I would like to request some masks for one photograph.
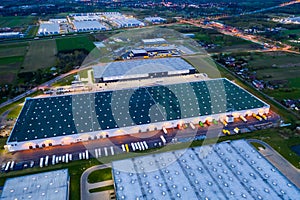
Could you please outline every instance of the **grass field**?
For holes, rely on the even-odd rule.
[[[28,43],[26,42],[20,42],[22,43],[6,44],[1,44],[0,47],[0,84],[11,83],[15,80],[17,74],[20,69],[22,64],[28,47]]]
[[[89,52],[96,48],[92,41],[86,36],[79,36],[75,37],[65,38],[56,39],[57,49],[58,52],[62,51],[70,51],[78,49],[84,49],[88,51]]]
[[[183,57],[184,59],[195,67],[199,73],[205,73],[211,78],[220,78],[221,76],[220,72],[218,68],[214,62],[209,56],[203,55],[193,55],[191,56],[185,56]]]
[[[69,75],[71,76],[68,76],[52,84],[52,86],[56,87],[60,86],[64,86],[71,85],[72,81],[76,80],[74,79],[74,75]]]
[[[106,168],[104,169],[93,171],[93,172],[89,174],[88,179],[88,183],[95,183],[103,181],[112,180],[112,174],[111,170],[113,169],[110,168]]]
[[[36,70],[42,68],[50,67],[54,65],[55,65],[56,59],[56,52],[57,54],[56,44],[55,40],[37,40],[35,41],[31,41],[29,47],[28,51],[26,55],[22,66],[24,69],[21,70],[21,72],[35,71]]]
[[[4,44],[0,45],[0,59],[3,58],[7,57],[20,56],[24,56],[26,52],[27,46],[28,48],[28,43],[26,42],[21,42],[23,43],[9,44]]]
[[[23,56],[14,56],[12,57],[8,57],[0,58],[0,83],[4,83],[3,84],[7,83],[11,83],[14,81],[22,63],[24,58]]]
[[[8,114],[7,117],[9,119],[16,119],[19,115],[23,106],[22,105],[18,105],[13,108],[12,109]]]
[[[266,53],[259,53],[252,55],[252,57],[249,61],[249,68],[256,70],[261,73],[264,73],[264,70],[269,69],[273,69],[271,70],[275,71],[279,70],[279,73],[281,73],[280,70],[285,71],[283,70],[288,71],[287,69],[291,67],[292,70],[300,70],[300,55],[288,53],[278,52],[270,52]],[[297,69],[293,69],[293,67],[297,67]]]
[[[5,27],[27,27],[29,25],[34,23],[37,19],[37,17],[33,16],[10,16],[6,17],[0,17],[0,28]]]

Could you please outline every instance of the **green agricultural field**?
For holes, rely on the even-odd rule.
[[[17,73],[19,70],[24,58],[23,56],[11,56],[13,57],[8,57],[0,58],[0,83],[10,83],[14,81]]]
[[[24,56],[26,52],[27,46],[28,48],[28,43],[26,42],[21,42],[23,43],[7,44],[1,44],[0,47],[0,59],[3,58],[7,57],[20,56]]]
[[[11,16],[7,17],[0,17],[0,28],[7,27],[26,27],[31,24],[34,24],[37,19],[37,17],[33,16]]]
[[[250,57],[247,58],[251,59],[249,61],[249,66],[251,69],[258,70],[262,69],[262,70],[270,68],[274,70],[284,68],[286,72],[289,67],[300,67],[300,55],[290,53],[278,52],[269,52],[267,53],[259,53],[255,54]]]
[[[20,71],[23,72],[34,71],[38,69],[50,67],[54,65],[55,65],[56,59],[56,52],[57,54],[56,44],[55,40],[35,40],[37,41],[32,41],[29,43],[29,47],[28,51],[26,55],[22,66],[24,68]]]
[[[86,36],[77,36],[79,37],[62,38],[56,39],[57,49],[58,52],[70,51],[80,49],[84,49],[88,51],[89,52],[96,48],[92,41]]]

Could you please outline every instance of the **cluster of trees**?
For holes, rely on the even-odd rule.
[[[88,51],[83,49],[79,49],[79,50],[70,51],[66,52],[60,52],[57,54],[57,58],[56,67],[60,69],[61,73],[65,73],[73,69],[77,66],[80,66],[88,54],[89,53]]]

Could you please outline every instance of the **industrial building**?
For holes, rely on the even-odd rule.
[[[298,199],[300,195],[299,189],[269,162],[252,146],[246,140],[239,140],[226,143],[220,143],[209,146],[205,146],[157,154],[150,155],[112,162],[113,176],[116,194],[116,199],[192,199],[217,199],[221,200],[234,199]]]
[[[166,22],[166,19],[159,17],[146,17],[144,20],[151,23],[155,24],[164,23]]]
[[[268,113],[270,106],[237,85],[224,78],[219,79],[212,79],[201,81],[171,84],[163,84],[134,88],[110,90],[91,93],[35,98],[27,98],[13,129],[7,141],[7,147],[9,151],[15,151],[27,149],[41,148],[56,145],[66,145],[77,142],[136,133],[175,127],[179,124],[186,123],[192,123],[196,124],[202,121],[222,120],[230,115],[236,118],[247,115]]]
[[[29,175],[12,178],[8,178],[5,183],[2,194],[0,200],[20,200],[24,199],[43,200],[69,200],[69,175],[67,169],[63,169],[61,170],[51,171],[47,172]]]
[[[160,77],[176,75],[191,74],[195,73],[195,68],[184,60],[180,58],[162,58],[160,59],[145,59],[125,61],[113,62],[105,66],[97,66],[93,67],[95,82],[105,82],[114,81],[135,79],[146,78]],[[134,53],[139,54],[145,53],[144,49],[139,51],[135,50]]]
[[[118,18],[111,21],[117,28],[126,28],[133,27],[144,26],[146,25],[142,22],[134,18],[129,18],[123,17],[125,18]]]
[[[49,22],[61,24],[62,23],[67,23],[68,22],[66,18],[51,18],[53,19],[49,19]]]
[[[97,21],[73,21],[74,29],[77,32],[83,32],[94,31],[98,31],[100,30],[105,31],[107,29],[104,25]]]
[[[98,21],[100,20],[100,16],[96,15],[88,15],[84,16],[75,16],[72,18],[76,21]]]
[[[168,44],[168,42],[163,38],[155,38],[151,39],[143,39],[142,42],[144,45],[161,45]]]
[[[60,27],[58,23],[48,22],[43,22],[45,23],[41,23],[38,30],[38,35],[52,35],[59,34],[60,32]]]

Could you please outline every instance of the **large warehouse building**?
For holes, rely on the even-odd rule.
[[[48,22],[46,23],[44,23],[40,24],[40,26],[38,30],[38,35],[50,35],[59,34],[60,32],[60,27],[58,23]]]
[[[299,199],[300,193],[299,189],[292,183],[263,157],[247,142],[243,140],[240,140],[229,143],[221,143],[210,146],[204,146],[195,148],[157,154],[117,161],[112,163],[116,197],[118,199],[130,200],[135,199],[188,199],[192,200],[199,199],[216,199],[220,200],[235,199],[254,199],[258,200],[263,199]]]
[[[195,73],[195,68],[184,60],[180,58],[163,58],[161,59],[146,59],[125,61],[113,62],[105,66],[97,66],[93,67],[95,82],[104,82],[135,79],[159,77],[176,75],[191,74]]]
[[[74,29],[76,32],[80,32],[97,31],[101,31],[99,30],[105,31],[107,29],[104,25],[97,21],[73,21]]]
[[[228,115],[232,115],[235,117],[250,115],[253,113],[268,113],[270,106],[265,103],[235,84],[226,79],[221,78],[195,82],[160,85],[100,92],[27,99],[7,142],[8,150],[13,151],[45,147],[55,145],[63,145],[83,141],[127,134],[132,134],[140,132],[147,132],[151,130],[161,130],[163,127],[168,128],[175,127],[179,124],[186,123],[197,123],[200,121],[209,121],[223,119]]]
[[[12,178],[7,179],[4,186],[2,194],[0,200],[22,200],[26,199],[39,200],[69,200],[69,175],[67,169],[62,169],[64,170],[59,170],[29,175]]]

